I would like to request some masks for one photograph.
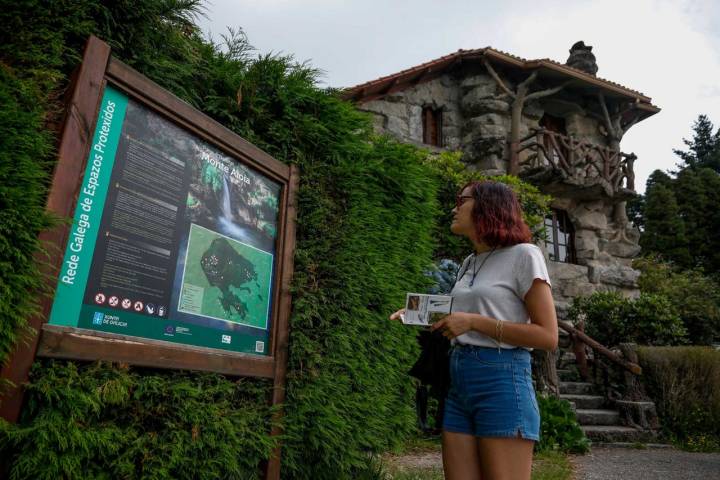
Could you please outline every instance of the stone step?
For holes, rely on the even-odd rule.
[[[575,356],[573,352],[569,351],[561,351],[559,358],[560,363],[573,364],[574,364],[575,360]]]
[[[648,436],[647,432],[644,432],[631,427],[619,426],[595,425],[582,425],[581,428],[593,444],[600,443],[623,442],[641,442],[646,440]]]
[[[568,401],[575,406],[576,409],[598,409],[605,405],[605,399],[603,396],[589,395],[561,394],[560,398]]]
[[[594,387],[592,383],[584,382],[565,382],[561,381],[559,387],[560,393],[565,394],[586,395],[594,393]]]
[[[579,381],[580,377],[579,372],[574,368],[568,368],[571,366],[567,366],[566,368],[561,369],[557,369],[558,377],[560,381]]]
[[[605,426],[618,425],[620,424],[620,419],[619,412],[615,410],[599,409],[584,409],[578,408],[576,411],[576,415],[579,425],[601,425]]]

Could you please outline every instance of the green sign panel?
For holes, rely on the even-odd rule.
[[[58,282],[58,286],[49,323],[205,347],[269,356],[269,341],[279,201],[282,186],[228,156],[202,140],[109,86],[106,86]]]

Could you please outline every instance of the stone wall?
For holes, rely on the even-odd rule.
[[[359,105],[360,109],[373,113],[377,132],[390,134],[407,143],[422,145],[422,129],[421,114],[423,107],[430,106],[441,109],[443,113],[443,144],[445,149],[464,151],[463,159],[471,166],[490,175],[505,174],[509,155],[507,142],[511,124],[510,98],[502,92],[493,79],[480,67],[468,67],[461,73],[447,74],[441,77]],[[639,273],[631,268],[631,259],[639,253],[639,232],[631,225],[614,225],[612,212],[614,205],[610,199],[602,196],[578,198],[577,189],[565,191],[554,189],[552,207],[567,211],[575,230],[575,243],[577,254],[577,265],[548,261],[548,265],[554,285],[553,292],[561,318],[573,298],[579,295],[586,295],[598,290],[617,290],[629,297],[638,296],[637,280]],[[566,93],[528,103],[525,107],[521,125],[521,137],[527,135],[532,128],[537,128],[544,113],[564,118],[568,135],[599,145],[607,145],[597,121],[587,115],[582,105],[582,99]],[[510,89],[515,86],[508,82]]]
[[[639,241],[639,231],[630,224],[623,226],[615,225],[612,221],[613,204],[603,200],[581,201],[555,196],[551,206],[567,212],[575,231],[575,246],[577,258],[577,264],[548,261],[548,267],[552,278],[555,282],[553,292],[560,315],[564,317],[564,313],[574,297],[598,291],[615,290],[630,298],[635,298],[640,294],[636,283],[640,273],[631,267],[632,259],[640,252]]]
[[[462,122],[459,106],[458,96],[459,92],[455,78],[450,75],[445,75],[436,79],[419,84],[414,87],[388,95],[378,100],[369,101],[359,105],[360,109],[373,114],[375,128],[377,132],[390,134],[404,142],[429,147],[422,144],[423,136],[422,121],[421,117],[423,108],[428,106],[442,111],[442,145],[449,150],[456,150],[460,148],[460,133]]]

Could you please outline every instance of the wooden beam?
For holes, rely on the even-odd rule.
[[[212,143],[256,169],[264,175],[276,180],[285,181],[289,176],[289,166],[276,159],[230,130],[226,127],[193,107],[138,72],[116,59],[111,57],[107,69],[107,79],[116,87],[167,117],[175,123],[197,136]]]
[[[379,92],[378,95],[382,96],[388,94],[399,82],[399,77],[395,77],[392,81],[388,83],[388,85]]]
[[[42,332],[37,355],[45,357],[89,361],[102,360],[125,363],[132,365],[147,367],[195,370],[215,372],[233,376],[252,376],[273,378],[276,361],[271,357],[260,357],[253,355],[179,344],[91,330],[84,331],[80,329],[46,324],[42,328]]]
[[[627,361],[581,331],[575,328],[569,323],[562,321],[558,321],[558,326],[571,334],[576,338],[589,346],[615,363],[627,370],[637,375],[642,374],[642,368],[637,364]]]

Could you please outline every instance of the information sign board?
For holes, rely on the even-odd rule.
[[[56,217],[73,219],[39,235],[49,259],[41,261],[54,295],[42,301],[38,314],[27,320],[35,333],[19,344],[0,371],[0,378],[7,387],[0,394],[0,418],[17,422],[23,405],[23,389],[36,356],[85,360],[107,360],[142,366],[213,371],[229,375],[272,378],[271,405],[280,405],[284,399],[295,232],[297,169],[280,162],[111,56],[109,45],[91,36],[86,45],[82,63],[74,75],[58,152],[58,159],[46,207]],[[280,453],[278,446],[264,468],[267,479],[279,479]],[[278,435],[280,408],[276,408],[271,434]]]
[[[60,273],[49,324],[87,329],[144,338],[259,355],[268,355],[271,325],[271,303],[274,284],[281,185],[151,110],[110,84],[105,87]]]

